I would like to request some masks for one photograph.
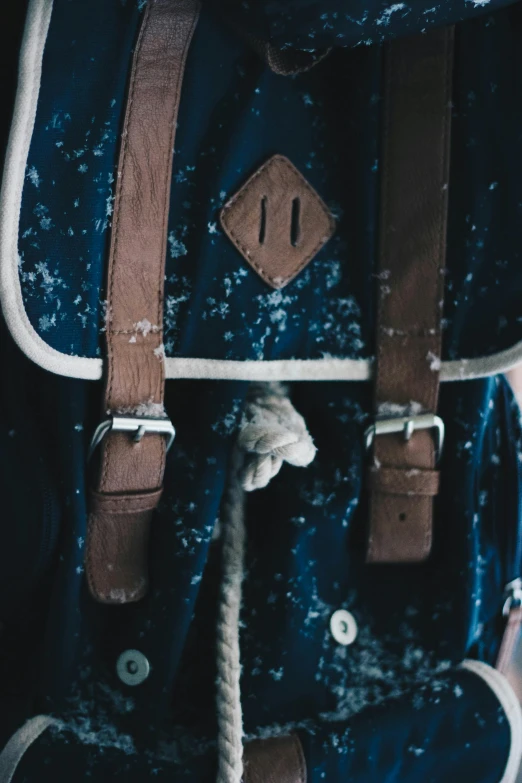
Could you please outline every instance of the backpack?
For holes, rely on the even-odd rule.
[[[80,779],[239,783],[515,783],[522,754],[522,716],[514,664],[522,612],[520,507],[522,436],[519,407],[504,374],[522,362],[522,274],[520,265],[522,9],[520,3],[415,4],[321,0],[225,0],[29,0],[12,9],[3,57],[1,141],[5,150],[0,201],[0,274],[2,378],[0,568],[0,783]]]

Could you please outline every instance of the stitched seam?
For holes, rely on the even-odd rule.
[[[445,197],[441,206],[442,214],[439,223],[438,262],[438,272],[437,299],[435,303],[434,321],[437,329],[437,355],[441,355],[442,347],[442,330],[441,326],[443,314],[441,304],[444,300],[445,288],[443,271],[446,265],[447,216],[449,195],[449,180],[450,176],[449,165],[450,151],[451,113],[452,79],[453,71],[453,27],[447,27],[445,31],[443,104],[445,111],[443,119],[443,126],[441,136],[440,158],[441,174],[441,188],[446,185]],[[432,409],[436,410],[439,393],[439,381],[434,390]],[[440,377],[437,372],[437,382]],[[444,182],[445,177],[448,181]]]
[[[130,330],[115,330],[110,333],[114,336],[123,335],[139,335],[144,342],[148,339],[149,334],[144,335],[135,329]],[[163,328],[159,327],[153,330],[154,335],[163,335]]]
[[[389,188],[389,162],[391,141],[390,137],[391,113],[391,96],[392,64],[394,53],[393,48],[389,43],[385,50],[387,59],[384,64],[385,74],[384,105],[384,143],[382,147],[382,158],[384,163],[382,177],[381,200],[380,247],[378,265],[378,272],[386,268],[388,238],[386,232],[388,210]],[[376,493],[370,492],[370,521],[368,535],[368,558],[373,559],[379,555],[379,547],[376,548],[375,533],[378,526],[378,501]],[[377,408],[378,391],[381,385],[381,359],[383,352],[382,340],[378,340],[376,353],[377,357],[377,362],[375,384],[375,408]],[[377,323],[380,329],[383,319],[383,299],[382,294],[379,290],[377,301]],[[376,450],[374,445],[374,455]]]
[[[157,297],[158,307],[156,320],[161,327],[163,333],[164,285],[164,280],[166,264],[166,255],[167,227],[170,204],[169,183],[171,181],[177,120],[180,98],[182,78],[184,73],[187,54],[198,17],[197,11],[193,17],[184,45],[179,64],[174,95],[173,110],[170,121],[171,127],[169,136],[168,159],[165,169],[164,190],[165,197],[162,224],[161,256],[158,266],[158,292]],[[158,487],[162,484],[165,469],[166,455],[166,445],[163,437],[160,443],[160,458],[158,462],[158,469],[156,483]],[[162,404],[164,400],[165,368],[163,360],[159,365],[159,400]]]
[[[136,85],[136,78],[144,40],[149,26],[151,5],[148,3],[144,20],[140,32],[135,55],[133,59],[130,90],[124,126],[124,132],[123,147],[121,153],[121,159],[122,163],[121,174],[118,181],[115,203],[114,245],[110,257],[110,271],[107,298],[109,310],[109,320],[107,328],[107,346],[109,373],[107,384],[106,407],[111,408],[112,393],[114,378],[114,368],[112,344],[110,338],[111,334],[110,323],[110,309],[113,298],[113,292],[114,278],[118,248],[120,227],[120,204],[122,191],[126,173],[128,145],[128,128],[130,124],[134,107],[133,105]],[[102,476],[100,484],[102,488],[106,485],[112,454],[112,439],[108,438],[102,446],[103,454],[103,461]]]
[[[380,329],[385,337],[390,339],[413,338],[435,338],[437,335],[433,333],[433,330],[429,329],[414,329],[416,328],[401,330],[393,330],[393,334],[388,331],[393,329],[393,327],[380,326]]]
[[[445,175],[448,170],[447,163],[447,146],[448,136],[451,119],[451,109],[447,110],[451,95],[450,74],[453,69],[449,68],[450,44],[452,40],[452,28],[444,29],[445,44],[443,54],[444,58],[443,89],[442,101],[443,105],[443,118],[439,157],[439,186],[442,193]],[[439,237],[437,253],[437,263],[436,272],[438,276],[436,290],[436,297],[433,303],[433,321],[436,332],[436,347],[437,355],[441,354],[441,322],[443,313],[439,306],[444,294],[444,278],[441,272],[445,265],[444,244],[446,233],[446,221],[448,194],[447,190],[438,210]],[[433,532],[433,505],[430,504],[429,511],[426,515],[424,544],[426,549],[430,548]],[[432,371],[434,379],[429,395],[430,409],[436,410],[439,393],[439,373]],[[435,461],[435,448],[432,442],[430,448],[430,459],[433,465]]]
[[[275,155],[255,173],[222,210],[220,215],[222,225],[229,237],[251,266],[253,266],[264,280],[274,285],[286,284],[298,274],[313,258],[332,236],[336,228],[336,223],[322,199],[293,164],[285,156]],[[286,276],[273,277],[267,274],[263,267],[250,257],[251,253],[241,242],[239,238],[229,223],[228,215],[229,211],[235,204],[239,204],[244,200],[259,177],[272,165],[283,165],[297,177],[327,218],[328,222],[328,233],[326,237],[321,238],[312,251]]]
[[[182,82],[185,70],[187,56],[199,15],[199,4],[195,10],[190,9],[190,2],[188,10],[192,13],[192,17],[179,62],[175,91],[175,99],[173,103],[173,113],[171,119],[171,130],[169,138],[169,158],[166,170],[164,186],[166,194],[162,228],[162,255],[159,266],[158,295],[158,307],[157,322],[161,327],[161,334],[163,334],[164,288],[164,281],[166,262],[167,227],[170,207],[170,185],[172,174],[175,138],[177,127],[177,120],[181,96]],[[161,453],[156,483],[159,487],[163,481],[166,459],[166,446],[165,439],[161,438],[160,445]],[[159,364],[160,376],[160,385],[159,396],[160,402],[164,402],[165,376],[165,364],[162,360]]]

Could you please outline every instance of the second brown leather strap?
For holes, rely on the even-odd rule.
[[[384,135],[381,213],[376,373],[376,417],[382,419],[436,412],[438,401],[448,197],[453,28],[444,28],[410,38],[397,40],[387,46],[385,59],[386,89],[384,104]],[[373,445],[373,464],[371,470],[370,524],[367,562],[417,562],[429,556],[432,540],[433,497],[438,491],[435,433],[428,429],[417,429],[407,440],[403,433],[376,435]]]
[[[107,367],[104,416],[164,417],[163,298],[168,217],[174,140],[183,74],[188,50],[199,13],[199,0],[149,0],[134,53],[120,155],[113,219],[107,289]],[[92,497],[86,545],[86,573],[91,593],[99,602],[122,603],[139,600],[146,593],[148,582],[147,549],[151,517],[160,497],[165,465],[166,443],[163,435],[146,433],[138,443],[127,433],[110,431],[102,442],[99,478]]]

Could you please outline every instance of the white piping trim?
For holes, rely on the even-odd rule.
[[[170,379],[210,379],[252,381],[337,381],[342,380],[363,381],[371,378],[372,360],[335,359],[299,360],[238,361],[190,358],[166,358],[166,377]]]
[[[511,734],[511,745],[508,759],[504,773],[500,783],[516,783],[522,759],[522,710],[518,698],[506,677],[497,670],[482,662],[471,660],[465,660],[460,667],[477,675],[490,687],[497,697],[504,711],[510,726]]]
[[[34,362],[46,370],[64,376],[96,381],[102,377],[103,364],[101,359],[72,356],[58,351],[47,344],[38,334],[29,321],[24,306],[19,274],[18,242],[20,214],[27,161],[35,120],[41,80],[42,62],[54,0],[30,0],[20,56],[18,87],[0,197],[0,301],[9,330],[21,350]],[[166,377],[170,379],[211,379],[253,381],[365,381],[372,377],[372,360],[336,359],[261,361],[235,361],[192,358],[166,358]],[[522,362],[522,341],[510,348],[487,357],[443,362],[441,368],[441,381],[465,380],[484,377],[506,372]]]
[[[101,376],[100,360],[68,356],[48,346],[36,332],[28,319],[24,306],[18,268],[19,264],[18,239],[21,206],[26,167],[35,120],[40,86],[43,55],[53,6],[53,0],[30,0],[20,54],[17,92],[9,140],[7,148],[2,186],[0,193],[0,299],[4,316],[13,337],[22,351],[33,361],[45,369],[61,375],[95,380]]]
[[[0,754],[0,783],[11,783],[17,768],[25,753],[29,748],[41,735],[48,727],[55,723],[54,719],[48,716],[43,715],[39,715],[27,721],[9,740]]]

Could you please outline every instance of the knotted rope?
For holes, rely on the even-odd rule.
[[[306,467],[314,460],[316,450],[303,418],[294,408],[281,384],[253,384],[245,409],[244,416],[238,440],[238,446],[246,453],[245,462],[241,476],[243,488],[248,492],[265,487],[274,476],[278,474],[284,462],[300,467]]]
[[[297,466],[308,466],[317,452],[303,419],[294,408],[280,384],[253,384],[248,397],[237,443],[232,457],[231,476],[224,506],[224,519],[222,545],[222,574],[217,633],[217,710],[219,731],[218,742],[218,768],[217,783],[241,783],[243,775],[243,727],[240,684],[241,667],[240,660],[239,628],[245,553],[245,526],[244,522],[245,492],[264,487],[279,471],[284,461]]]

